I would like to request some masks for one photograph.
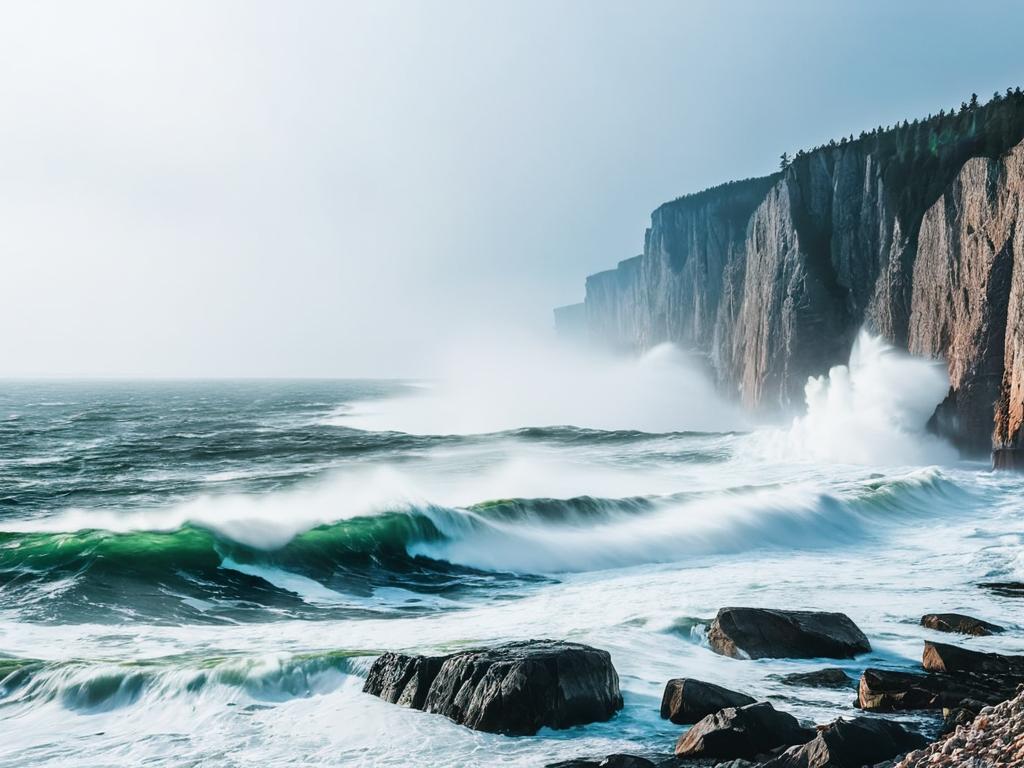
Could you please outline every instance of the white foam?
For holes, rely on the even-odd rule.
[[[806,414],[795,419],[787,432],[763,433],[752,441],[752,449],[774,457],[856,464],[897,466],[954,463],[958,454],[951,445],[926,431],[927,420],[948,392],[949,381],[943,364],[899,353],[882,339],[862,330],[854,344],[848,365],[833,367],[826,376],[810,377],[805,388]]]

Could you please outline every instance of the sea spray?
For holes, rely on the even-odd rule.
[[[948,464],[957,460],[957,452],[951,445],[926,431],[928,419],[947,393],[949,382],[944,366],[937,362],[915,358],[897,351],[879,337],[862,330],[854,343],[848,365],[835,366],[826,375],[809,378],[805,388],[806,413],[794,420],[788,431],[760,434],[754,438],[755,450],[774,457],[868,465],[897,465]]]
[[[418,434],[480,434],[530,427],[566,425],[606,430],[637,430],[655,433],[678,431],[724,431],[744,428],[749,422],[737,407],[718,394],[700,359],[666,342],[637,357],[613,356],[599,351],[535,340],[505,341],[499,348],[490,343],[450,350],[442,376],[404,397],[350,404],[333,415],[328,423],[372,430],[390,430]]]

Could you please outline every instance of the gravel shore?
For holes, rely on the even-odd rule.
[[[973,722],[967,726],[958,726],[954,732],[925,748],[908,754],[895,768],[953,767],[962,768],[995,768],[1024,766],[1024,687],[1015,697],[997,705],[983,708]]]

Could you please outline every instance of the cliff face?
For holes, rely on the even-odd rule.
[[[639,351],[666,340],[705,353],[721,386],[752,407],[785,407],[800,403],[806,379],[846,360],[857,331],[864,325],[913,353],[947,361],[952,386],[948,397],[936,410],[931,426],[971,453],[1024,446],[1024,141],[1024,96],[1006,100],[802,154],[780,174],[726,185],[663,205],[653,213],[642,254],[587,279],[583,313],[589,336],[619,348]]]

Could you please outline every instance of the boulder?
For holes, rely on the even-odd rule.
[[[780,678],[781,682],[786,685],[825,688],[842,688],[854,686],[855,681],[847,675],[845,671],[839,668],[825,668],[818,670],[807,672],[786,674]]]
[[[964,701],[979,701],[986,705],[998,703],[1013,695],[1016,685],[1014,679],[997,676],[925,674],[900,672],[868,668],[863,672],[858,689],[857,706],[867,711],[885,712],[903,710],[936,709],[960,707]]]
[[[732,607],[720,609],[709,630],[708,637],[712,649],[718,653],[736,658],[848,658],[872,650],[868,639],[849,617],[841,613],[782,610]]]
[[[1014,675],[1024,678],[1024,656],[1016,656],[974,651],[947,644],[925,641],[922,663],[927,671],[945,673],[963,673],[1005,675]]]
[[[666,685],[661,705],[661,717],[679,725],[696,723],[706,716],[728,707],[739,707],[756,702],[754,698],[741,693],[735,692],[717,685],[689,678],[671,679]]]
[[[532,735],[545,726],[557,729],[608,719],[623,706],[618,677],[607,652],[584,645],[547,640],[534,640],[434,657],[385,653],[373,663],[363,690],[393,703],[444,715],[456,722],[476,730],[513,735]]]
[[[848,720],[839,720],[819,729],[816,736],[807,743],[790,748],[780,755],[762,764],[761,768],[859,768],[872,765],[922,747],[927,743],[926,739],[894,722],[865,716]]]
[[[802,727],[795,717],[787,713],[778,711],[768,702],[760,702],[740,707],[729,707],[702,719],[681,736],[675,748],[676,757],[692,758],[749,759],[778,747],[803,743],[814,737],[814,731]]]
[[[921,626],[943,632],[964,634],[975,636],[986,636],[1005,631],[1003,627],[967,615],[952,613],[942,613],[938,614],[926,614],[921,619]]]

